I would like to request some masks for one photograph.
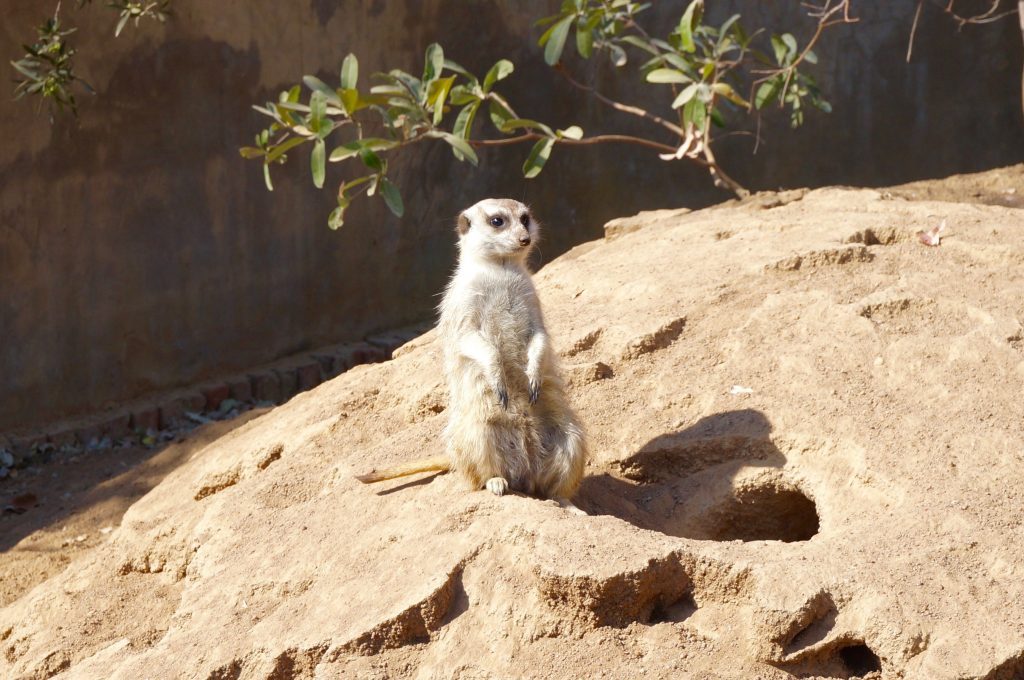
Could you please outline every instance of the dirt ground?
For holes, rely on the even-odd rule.
[[[1024,334],[1023,166],[988,173],[877,190],[827,189],[764,196],[696,212],[661,211],[618,220],[605,240],[581,245],[545,267],[535,278],[575,404],[588,428],[592,460],[576,501],[589,517],[570,515],[549,501],[465,491],[451,474],[365,487],[352,480],[357,472],[439,452],[445,400],[433,331],[404,346],[385,364],[359,367],[266,413],[210,426],[160,451],[125,449],[60,458],[0,483],[0,622],[0,676],[15,678],[582,678],[1024,678]],[[916,236],[945,222],[940,246],[926,246]]]
[[[0,481],[0,503],[5,509],[0,514],[0,607],[8,605],[30,588],[59,572],[84,552],[89,551],[105,540],[131,505],[163,480],[166,475],[208,444],[238,426],[265,413],[264,409],[246,412],[234,420],[206,425],[166,445],[150,448],[139,446],[103,449],[72,454],[53,453],[47,460],[14,472],[12,477]]]

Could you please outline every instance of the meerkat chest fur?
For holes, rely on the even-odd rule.
[[[517,369],[522,372],[526,370],[528,342],[539,325],[539,303],[535,289],[525,268],[501,266],[472,271],[466,284],[470,298],[468,307],[476,318],[469,319],[471,325],[477,324],[483,337],[493,344],[503,369],[508,372]]]

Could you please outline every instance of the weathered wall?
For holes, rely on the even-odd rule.
[[[345,53],[359,54],[362,74],[395,66],[418,71],[426,44],[441,41],[448,55],[480,73],[500,55],[512,59],[518,67],[507,88],[522,113],[559,123],[579,122],[586,130],[640,131],[644,126],[608,113],[575,92],[555,91],[560,82],[541,61],[532,20],[557,3],[471,0],[304,2],[176,0],[174,19],[164,27],[150,22],[112,38],[114,16],[100,4],[64,15],[80,26],[78,71],[99,93],[81,96],[81,117],[60,119],[51,127],[30,103],[0,100],[0,431],[9,431],[271,360],[284,355],[428,317],[454,257],[451,222],[458,209],[487,195],[507,195],[531,201],[549,226],[542,254],[547,260],[575,243],[597,235],[605,219],[649,207],[698,206],[724,198],[696,168],[661,163],[644,150],[621,148],[558,150],[540,180],[523,181],[518,169],[527,150],[483,153],[480,171],[456,162],[442,145],[426,146],[395,164],[408,214],[396,220],[377,202],[353,207],[343,231],[325,228],[332,192],[312,189],[305,154],[276,174],[276,192],[265,192],[257,163],[243,162],[236,152],[264,122],[250,108],[311,71],[332,82]],[[818,74],[836,109],[832,116],[810,116],[806,127],[793,133],[769,115],[760,153],[752,157],[749,137],[723,139],[719,156],[737,178],[754,188],[837,183],[879,185],[1021,161],[1020,39],[1015,20],[957,35],[941,17],[925,15],[911,66],[902,62],[914,3],[862,3],[859,26],[836,29],[824,42]],[[46,10],[31,0],[1,0],[0,56],[13,60]],[[711,8],[723,17],[731,7],[778,26],[799,13],[799,7],[765,7],[765,3],[721,2]],[[608,93],[624,99],[643,88],[610,80],[607,65],[595,77]],[[664,1],[651,14],[652,25],[670,25],[686,3]],[[332,165],[329,183],[344,171]]]

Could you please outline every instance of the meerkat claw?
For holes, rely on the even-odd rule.
[[[508,392],[504,389],[498,389],[497,391],[498,401],[504,410],[508,410],[509,399]]]
[[[487,490],[498,496],[504,495],[508,488],[508,481],[501,477],[494,477],[487,480],[485,484]]]
[[[529,387],[529,400],[531,404],[535,404],[539,398],[540,390],[540,384],[536,382],[531,381]]]

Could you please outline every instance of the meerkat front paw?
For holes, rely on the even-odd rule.
[[[508,488],[508,482],[505,478],[499,477],[494,477],[487,480],[485,484],[486,489],[498,496],[504,495]]]

